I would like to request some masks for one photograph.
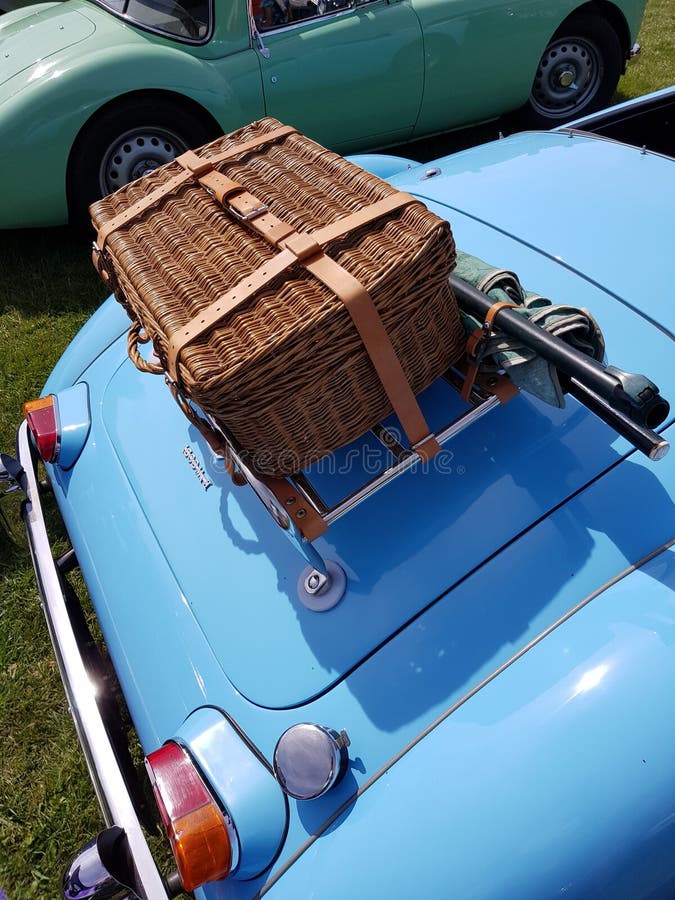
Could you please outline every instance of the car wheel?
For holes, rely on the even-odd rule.
[[[520,112],[520,123],[530,127],[549,128],[589,113],[606,106],[615,90],[623,68],[623,56],[619,37],[611,25],[603,18],[587,13],[577,13],[566,20],[554,35],[544,52],[538,65],[528,102]]]
[[[139,99],[116,105],[93,118],[79,136],[70,158],[68,170],[68,192],[69,216],[71,223],[78,225],[89,223],[88,207],[93,202],[172,160],[186,150],[200,145],[215,137],[214,133],[194,114],[162,98],[150,100]]]

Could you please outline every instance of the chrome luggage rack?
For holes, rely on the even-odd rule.
[[[335,563],[325,561],[309,539],[305,537],[283,503],[264,481],[247,464],[235,441],[220,427],[219,429],[226,439],[234,465],[307,563],[299,584],[300,600],[313,609],[326,609],[338,602],[344,590],[344,574]],[[396,429],[382,421],[370,431],[393,461],[335,502],[330,502],[321,492],[312,476],[312,468],[286,478],[302,500],[328,527],[403,473],[422,462],[421,456],[413,449],[405,448],[401,443]],[[471,390],[464,410],[434,432],[437,441],[442,446],[486,414],[518,392],[505,375],[483,377],[475,382]],[[456,369],[449,369],[439,380],[453,388],[458,400],[464,381],[464,374]],[[336,600],[330,584],[337,580],[342,589]],[[320,603],[320,597],[328,597],[324,604]]]
[[[495,328],[553,366],[563,378],[563,389],[653,461],[662,459],[669,450],[669,442],[654,430],[667,419],[671,407],[654,383],[644,375],[630,373],[601,362],[522,315],[514,303],[497,301],[461,278],[451,275],[450,280],[463,312],[483,323],[478,333],[480,338],[489,338]],[[223,431],[228,453],[241,478],[249,484],[308,564],[298,585],[300,600],[313,609],[326,609],[338,602],[346,585],[344,573],[333,563],[326,563],[311,542],[329,526],[392,480],[423,460],[414,449],[404,449],[392,429],[382,422],[370,432],[394,459],[385,469],[357,486],[347,495],[332,503],[327,501],[309,476],[313,467],[288,479],[267,479],[259,477],[247,465],[235,442]],[[467,353],[467,365],[472,377],[467,379],[459,369],[451,369],[438,380],[452,386],[468,407],[451,421],[438,427],[432,421],[434,437],[441,446],[494,408],[517,394],[518,390],[506,375],[482,375],[472,382],[473,374],[481,371],[481,361],[486,349],[479,339]],[[317,595],[325,596],[317,606]]]

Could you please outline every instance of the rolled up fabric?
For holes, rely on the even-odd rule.
[[[454,275],[486,294],[495,302],[515,303],[517,312],[586,355],[599,361],[604,361],[605,343],[601,330],[591,313],[586,309],[564,304],[556,304],[542,295],[524,290],[517,275],[511,271],[497,268],[470,254],[458,250]],[[565,406],[564,395],[556,368],[516,338],[500,332],[498,326],[481,349],[481,371],[505,371],[516,386],[549,404],[561,408]],[[483,323],[462,309],[460,301],[460,311],[465,330],[471,335]]]

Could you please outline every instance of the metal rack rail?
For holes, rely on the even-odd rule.
[[[254,472],[231,436],[221,429],[230,451],[232,462],[308,565],[299,582],[300,599],[313,609],[328,608],[338,601],[342,593],[334,600],[336,577],[344,589],[344,576],[336,572],[336,563],[327,564],[310,541],[306,540],[282,502],[263,479]],[[383,422],[372,428],[371,433],[392,459],[388,465],[335,502],[329,502],[312,478],[311,469],[286,478],[306,504],[329,526],[348,513],[412,467],[422,462],[422,458],[414,449],[403,447],[395,430]],[[504,376],[494,376],[473,385],[465,410],[453,417],[434,432],[437,441],[442,446],[518,392]],[[450,369],[441,377],[458,396],[465,376],[458,370]],[[322,597],[328,597],[327,605],[317,605]],[[212,419],[212,426],[218,427]]]

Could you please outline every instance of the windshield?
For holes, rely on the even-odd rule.
[[[180,3],[175,0],[95,0],[110,11],[144,28],[189,42],[202,42],[209,36],[211,28],[211,0],[184,0]]]

